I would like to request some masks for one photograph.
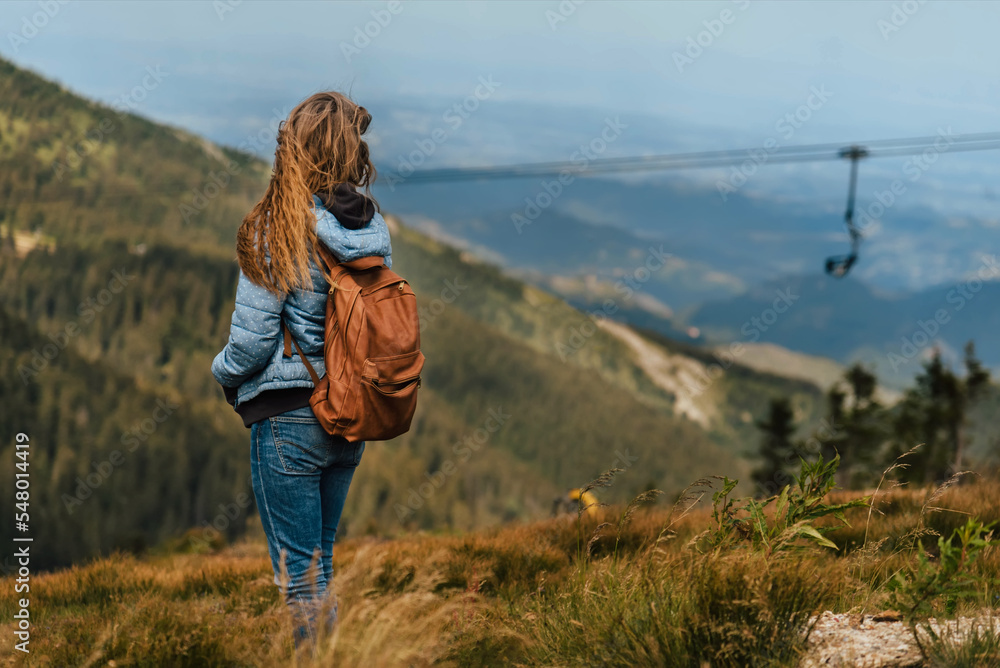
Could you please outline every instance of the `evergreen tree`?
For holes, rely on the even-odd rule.
[[[974,343],[970,342],[965,347],[965,378],[961,378],[944,364],[939,350],[935,350],[932,359],[924,365],[924,370],[916,379],[916,386],[906,391],[894,424],[897,442],[892,455],[896,456],[916,444],[923,444],[919,451],[906,460],[910,467],[904,470],[903,477],[910,481],[928,483],[941,482],[963,468],[966,448],[966,418],[970,405],[980,398],[990,379],[989,373],[975,355]]]
[[[843,389],[839,382],[831,386],[826,395],[828,411],[826,421],[814,436],[821,446],[818,454],[822,455],[824,460],[828,461],[839,452],[843,458],[850,449],[850,444],[844,429],[847,419],[848,409],[846,405],[848,394]]]
[[[962,401],[962,412],[961,421],[956,425],[955,434],[955,458],[953,466],[956,472],[963,470],[965,465],[964,461],[966,439],[965,432],[965,416],[973,404],[981,398],[990,383],[990,373],[976,356],[974,341],[969,341],[965,347],[964,363],[966,371]]]
[[[846,371],[843,379],[847,386],[846,391],[841,383],[836,384],[828,391],[829,423],[823,426],[828,437],[821,431],[818,437],[823,447],[821,451],[825,460],[829,461],[837,453],[842,459],[837,474],[839,484],[846,488],[862,486],[869,481],[876,456],[888,434],[885,409],[874,397],[877,386],[877,377],[860,364],[855,364]]]
[[[782,487],[790,482],[791,478],[785,470],[785,464],[793,458],[798,449],[793,437],[796,430],[793,411],[790,400],[786,397],[771,399],[767,420],[755,422],[762,435],[759,454],[762,461],[759,467],[753,471],[752,478],[764,494],[769,495],[777,493]]]

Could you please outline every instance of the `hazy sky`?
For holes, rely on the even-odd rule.
[[[233,145],[312,92],[329,87],[349,90],[356,99],[380,112],[373,123],[375,155],[386,163],[428,132],[447,109],[473,95],[484,80],[498,83],[457,137],[427,161],[428,165],[489,163],[566,158],[572,147],[592,137],[605,117],[619,115],[634,128],[608,149],[607,156],[670,151],[754,147],[775,136],[782,145],[932,135],[948,125],[958,134],[999,130],[1000,92],[1000,3],[908,0],[893,2],[602,2],[598,1],[338,3],[328,2],[101,2],[37,0],[0,3],[0,54],[98,100],[113,102],[148,81],[148,67],[161,73],[160,81],[133,102],[137,112]],[[934,205],[963,208],[987,216],[994,206],[997,154],[948,155],[921,181],[921,195]],[[843,164],[770,169],[752,184],[774,196],[811,191],[804,179],[836,179],[829,206],[842,206]],[[862,173],[862,189],[872,190],[900,174],[900,160],[869,161]],[[809,118],[788,135],[782,119],[804,109]],[[711,184],[719,172],[694,175]]]
[[[162,90],[152,91],[141,105],[142,113],[211,134],[229,119],[216,117],[219,111],[259,117],[273,100],[295,101],[324,86],[350,88],[356,97],[463,97],[471,93],[479,76],[491,76],[501,84],[494,99],[650,113],[744,133],[750,138],[805,101],[812,86],[825,86],[832,94],[829,111],[802,128],[801,140],[928,134],[945,122],[970,132],[995,129],[1000,97],[1000,40],[996,40],[1000,4],[947,2],[660,2],[448,2],[356,3],[312,2],[99,2],[0,2],[1,54],[99,100],[112,101],[141,82],[146,66],[159,66],[167,73]],[[679,66],[676,58],[701,32],[702,52]],[[24,21],[44,24],[25,42],[13,37],[32,32]],[[47,5],[54,16],[37,20]],[[357,37],[367,27],[373,37]],[[236,112],[233,102],[247,105]]]

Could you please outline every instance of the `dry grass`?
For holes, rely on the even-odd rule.
[[[369,538],[350,539],[335,547],[335,582],[341,618],[333,636],[322,641],[316,656],[293,657],[290,620],[273,582],[265,547],[259,536],[208,554],[169,553],[141,558],[117,555],[57,573],[38,575],[31,580],[32,652],[27,658],[14,651],[10,640],[0,648],[0,657],[12,664],[70,666],[220,666],[637,665],[785,666],[795,664],[809,615],[820,609],[848,612],[877,611],[885,602],[887,581],[912,558],[914,544],[963,523],[969,514],[986,522],[1000,520],[1000,482],[976,479],[941,490],[896,488],[879,492],[869,524],[865,508],[850,512],[851,526],[828,534],[842,550],[816,550],[770,559],[744,551],[712,556],[698,555],[685,546],[711,522],[704,502],[690,511],[670,510],[668,504],[628,510],[629,521],[621,524],[624,508],[605,508],[593,517],[567,517],[458,536],[415,534],[389,541]],[[0,619],[11,620],[18,596],[9,581],[0,589]],[[1000,554],[992,547],[976,568],[1000,573]],[[588,558],[579,544],[607,521]],[[997,593],[989,591],[964,606],[997,606]],[[13,625],[6,620],[2,633],[11,640]]]

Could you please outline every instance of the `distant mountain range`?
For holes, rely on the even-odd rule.
[[[883,381],[897,386],[908,382],[937,346],[951,363],[959,364],[964,344],[973,339],[980,359],[994,368],[1000,367],[1000,342],[996,335],[1000,328],[1000,266],[988,260],[981,265],[984,280],[975,277],[957,283],[938,286],[902,296],[890,296],[878,293],[854,278],[836,279],[822,275],[792,277],[766,283],[738,296],[705,304],[686,314],[685,323],[699,328],[703,336],[714,342],[761,341],[843,361],[863,360],[874,366]],[[782,314],[774,311],[774,303],[781,295],[790,295],[795,300]]]

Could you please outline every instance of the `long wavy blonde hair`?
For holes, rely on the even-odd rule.
[[[315,94],[300,103],[279,126],[273,173],[265,194],[243,220],[237,235],[237,256],[240,268],[250,281],[273,292],[279,293],[310,287],[309,258],[316,258],[316,236],[312,194],[331,195],[338,184],[345,183],[362,188],[370,197],[370,187],[376,176],[367,144],[362,138],[372,120],[369,112],[341,93],[330,91]]]

